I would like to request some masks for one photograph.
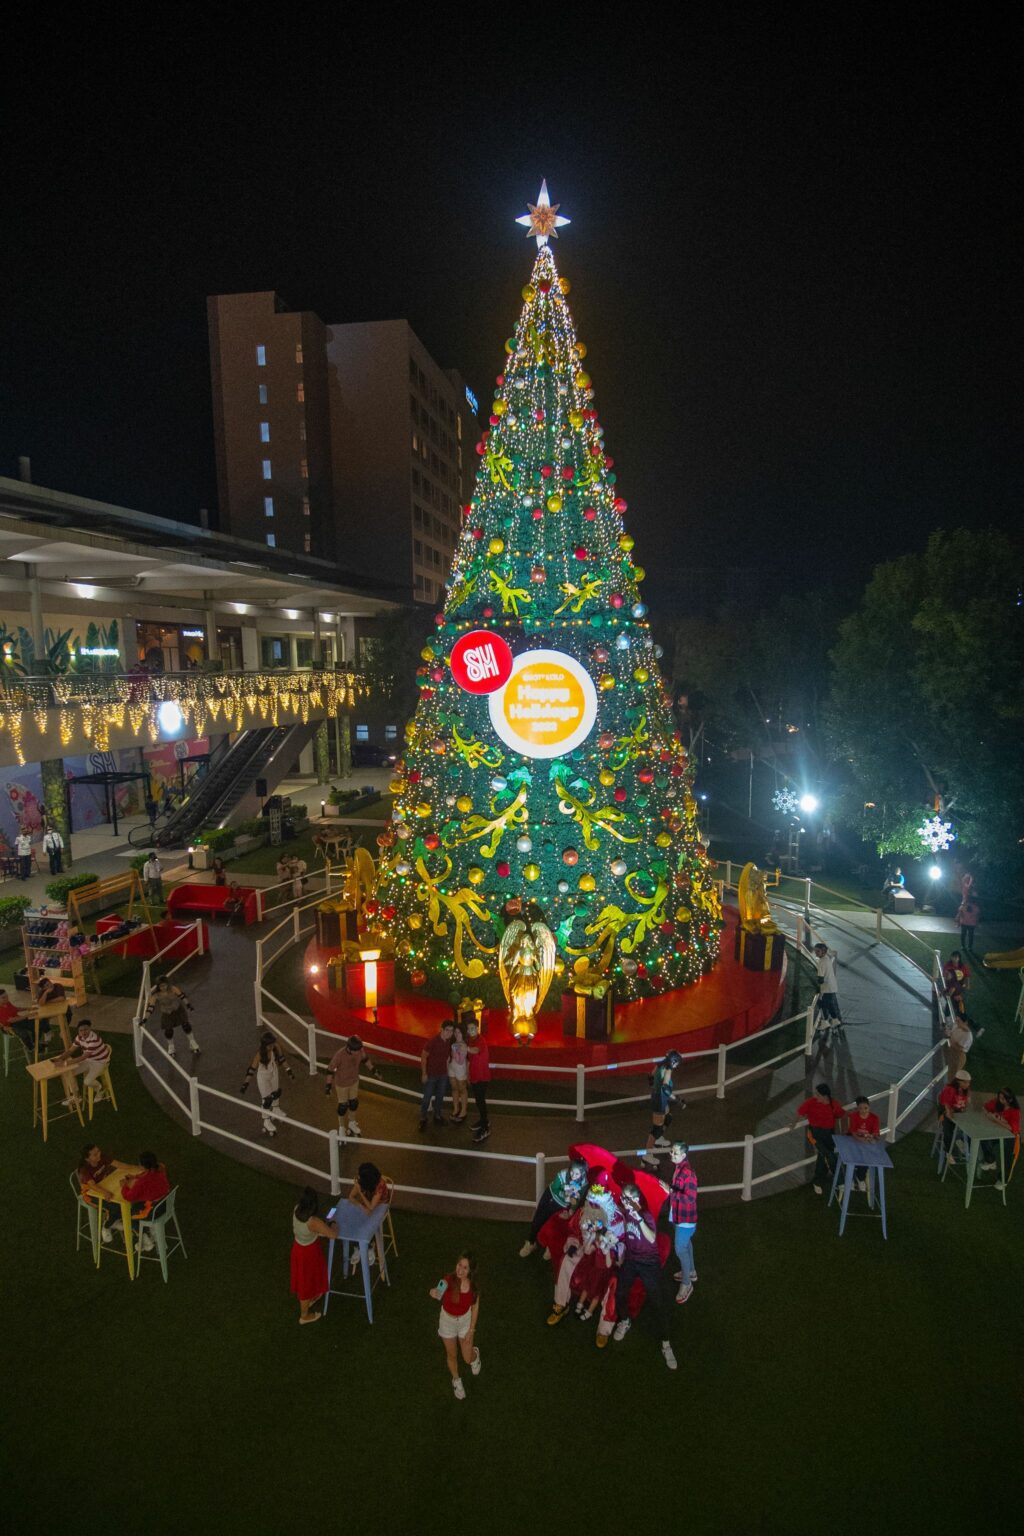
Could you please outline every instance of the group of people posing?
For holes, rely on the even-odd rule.
[[[673,1172],[670,1184],[630,1170],[605,1156],[595,1167],[578,1155],[552,1180],[537,1205],[520,1257],[526,1258],[542,1246],[555,1274],[554,1297],[547,1324],[555,1327],[572,1313],[582,1323],[596,1322],[596,1346],[604,1349],[610,1340],[621,1342],[645,1304],[653,1318],[666,1365],[675,1371],[677,1364],[669,1336],[668,1315],[662,1292],[661,1271],[673,1249],[678,1262],[676,1304],[688,1302],[697,1278],[692,1247],[697,1224],[698,1183],[684,1141],[669,1144]],[[667,1195],[671,1238],[657,1228]]]
[[[446,1021],[421,1051],[421,1095],[419,1129],[421,1133],[427,1130],[432,1112],[434,1125],[461,1124],[469,1114],[469,1092],[471,1088],[478,1116],[471,1126],[475,1145],[483,1142],[491,1135],[487,1101],[487,1086],[491,1076],[488,1045],[475,1018],[466,1022]],[[452,1102],[451,1116],[445,1115],[445,1102],[450,1090]]]

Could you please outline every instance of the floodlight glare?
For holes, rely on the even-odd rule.
[[[183,721],[183,717],[179,707],[174,701],[168,700],[160,704],[158,711],[158,722],[161,730],[168,735],[172,735],[179,731]]]
[[[930,880],[935,881],[939,880],[942,875],[942,871],[940,867],[936,865],[931,865],[928,871]]]
[[[806,814],[810,815],[818,808],[819,802],[816,796],[809,793],[801,797],[799,803],[800,809]]]

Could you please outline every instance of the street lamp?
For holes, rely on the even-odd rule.
[[[799,807],[805,814],[810,815],[814,813],[818,808],[819,804],[817,797],[810,793],[806,793],[799,799]]]

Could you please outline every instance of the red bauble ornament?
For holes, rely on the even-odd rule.
[[[510,866],[508,862],[500,861],[496,866],[496,873],[500,878],[505,879],[509,877],[510,873]]]
[[[563,851],[562,860],[565,865],[569,867],[575,866],[578,862],[579,856],[578,851],[574,848],[567,848]]]
[[[621,786],[615,788],[613,797],[617,803],[621,803],[625,802],[627,798],[627,792],[625,788]]]
[[[411,770],[408,775],[408,779],[409,783],[414,784],[419,782],[422,776],[420,770]]]
[[[544,464],[541,466],[540,473],[543,479],[549,479],[553,473],[551,464]]]
[[[445,622],[445,617],[443,613],[437,613],[434,617],[435,625],[439,627],[443,626]]]
[[[543,508],[533,508],[532,515],[533,520],[540,521],[543,517]]]
[[[638,771],[637,776],[639,781],[646,784],[653,782],[654,774],[650,768],[643,768]]]
[[[614,465],[614,460],[611,456],[606,456],[604,462],[606,470],[611,470]]]
[[[601,450],[600,445],[595,443],[591,445],[590,450],[589,450],[592,456],[597,457],[601,455]]]
[[[660,925],[659,931],[666,937],[671,936],[674,930],[674,924],[669,920],[667,920]]]
[[[644,978],[648,975],[646,963],[640,960],[637,965],[637,969],[636,973],[638,977]]]
[[[478,456],[483,456],[485,450],[485,446],[482,440],[475,445],[475,450]]]
[[[493,607],[487,606],[482,611],[482,616],[487,619],[493,618],[494,613]]]
[[[423,837],[424,846],[430,851],[436,851],[440,846],[440,838],[438,834],[434,833],[430,833]]]
[[[566,481],[572,480],[574,476],[574,467],[571,465],[565,465],[562,469],[562,478]]]
[[[473,509],[472,504],[465,504],[462,509],[462,516],[467,519],[472,515]]]
[[[394,905],[388,904],[381,909],[381,917],[384,922],[392,922],[397,914],[397,910]]]
[[[438,683],[442,681],[444,676],[443,669],[439,668],[432,669],[430,675],[433,682]]]
[[[479,526],[472,528],[472,536],[478,541],[482,539],[483,535],[483,528]]]
[[[378,914],[379,909],[379,905],[376,900],[372,898],[366,902],[363,909],[366,916],[372,918]]]
[[[628,504],[624,498],[619,497],[614,500],[614,508],[618,513],[623,514],[626,512]]]
[[[410,977],[410,981],[413,986],[417,988],[424,986],[427,980],[427,974],[424,970],[418,969],[411,973]]]
[[[580,546],[574,550],[575,558],[580,561],[585,561],[588,557],[588,552],[584,547]]]
[[[609,660],[609,653],[606,647],[602,646],[597,646],[593,652],[593,659],[596,664],[603,665]]]
[[[545,412],[543,408],[537,408],[534,412],[534,418],[536,423],[543,423],[545,416]]]
[[[583,512],[583,516],[587,521],[592,522],[596,519],[596,510],[592,507],[586,507]]]
[[[538,289],[541,294],[547,295],[551,290],[551,284],[550,280],[545,279],[538,282]]]
[[[611,749],[614,744],[615,737],[610,733],[605,732],[600,735],[598,739],[598,745],[602,751],[607,751]]]
[[[623,605],[624,601],[623,595],[618,592],[612,592],[609,598],[610,605],[615,609],[621,609]]]
[[[505,375],[500,375],[496,377],[496,384],[498,388],[504,387],[505,382]]]

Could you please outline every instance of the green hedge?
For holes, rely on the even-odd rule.
[[[236,836],[240,835],[259,836],[263,835],[267,829],[267,820],[260,816],[245,820],[237,824],[233,830]]]
[[[16,927],[21,925],[25,910],[33,904],[29,897],[9,897],[0,899],[0,929]]]
[[[215,853],[229,848],[234,845],[237,829],[229,828],[202,829],[192,840],[194,846],[203,846]]]
[[[100,876],[91,872],[82,872],[78,874],[63,876],[52,881],[45,887],[47,897],[52,901],[60,905],[66,905],[68,893],[72,891],[97,882]]]

